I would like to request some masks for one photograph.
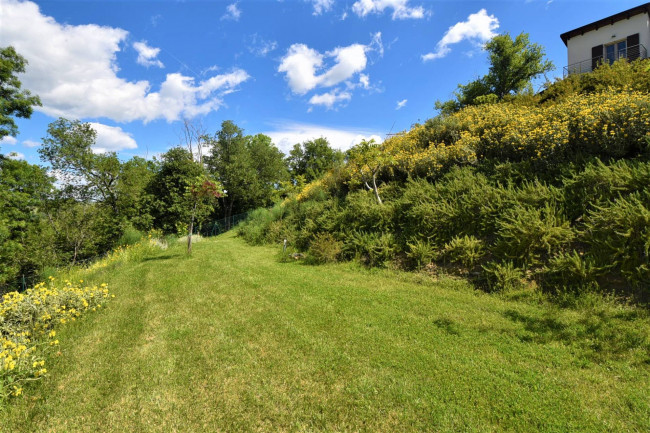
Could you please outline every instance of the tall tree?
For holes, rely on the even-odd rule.
[[[38,151],[43,161],[48,162],[64,181],[66,189],[77,199],[86,200],[98,200],[109,206],[116,215],[118,211],[118,202],[117,189],[121,168],[121,164],[115,152],[110,152],[99,154],[93,152],[91,145],[95,144],[96,132],[89,123],[83,123],[77,120],[72,121],[60,118],[48,126],[48,134]]]
[[[273,201],[279,198],[280,184],[289,179],[289,174],[284,155],[272,142],[271,138],[263,134],[258,134],[249,138],[247,142],[247,148],[250,155],[250,159],[255,173],[254,186],[250,191],[249,201],[247,204],[249,208],[264,207],[271,205]]]
[[[530,42],[528,33],[522,33],[513,40],[509,34],[505,34],[497,35],[486,44],[485,49],[489,55],[490,68],[488,74],[465,85],[459,85],[455,95],[456,99],[444,102],[436,101],[436,106],[443,114],[456,111],[468,105],[475,105],[487,102],[495,102],[513,93],[519,93],[530,87],[531,80],[555,68],[550,60],[545,60],[545,52],[543,46]]]
[[[344,157],[344,153],[338,150],[333,149],[326,138],[322,137],[296,144],[295,144],[287,159],[292,179],[297,182],[298,176],[303,176],[306,182],[310,182],[321,177],[327,171],[343,161]]]
[[[12,117],[29,118],[33,111],[33,106],[40,106],[41,102],[38,96],[32,96],[28,90],[21,90],[22,84],[15,74],[24,73],[27,64],[27,60],[16,52],[14,48],[10,46],[4,48],[0,48],[0,139],[8,135],[16,135],[18,131],[16,123]]]

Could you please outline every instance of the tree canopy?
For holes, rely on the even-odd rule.
[[[294,146],[287,158],[290,172],[293,180],[296,182],[299,176],[303,176],[306,182],[310,182],[321,177],[326,171],[343,161],[344,157],[343,152],[333,149],[326,138],[322,137],[296,144]]]
[[[455,99],[444,102],[436,101],[436,106],[443,114],[457,111],[465,106],[498,101],[511,94],[517,94],[530,88],[533,79],[555,68],[550,60],[545,60],[545,52],[543,46],[530,42],[528,33],[522,33],[513,40],[509,34],[505,33],[494,37],[486,44],[485,49],[488,53],[490,66],[488,74],[464,85],[460,84],[455,94]]]
[[[0,139],[8,135],[16,135],[18,131],[16,123],[12,117],[29,118],[33,111],[33,106],[40,106],[41,102],[38,96],[34,96],[27,90],[21,89],[22,83],[15,74],[24,73],[27,64],[27,60],[16,52],[14,48],[10,46],[4,48],[0,48]]]

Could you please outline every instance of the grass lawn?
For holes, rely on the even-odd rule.
[[[195,244],[193,256],[187,258],[180,244],[138,263],[117,265],[97,272],[89,279],[107,283],[116,296],[105,309],[59,329],[60,354],[52,353],[47,362],[49,377],[32,385],[0,411],[0,432],[81,432],[408,431],[650,432],[650,320],[646,311],[596,302],[591,306],[561,310],[532,296],[508,297],[478,293],[463,281],[450,279],[432,280],[423,276],[380,270],[363,270],[349,264],[322,266],[277,262],[277,248],[250,247],[231,233]]]

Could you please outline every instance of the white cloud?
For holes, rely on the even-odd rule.
[[[0,145],[14,145],[17,143],[17,139],[15,137],[11,136],[7,135],[9,136],[5,136],[1,139],[0,140]]]
[[[109,118],[115,121],[142,120],[146,122],[161,118],[172,121],[215,110],[223,104],[222,96],[235,90],[236,86],[247,80],[250,76],[243,70],[239,69],[198,82],[179,73],[168,74],[158,91],[153,91],[149,80],[131,81],[118,77],[119,67],[116,61],[116,55],[129,33],[122,29],[95,25],[66,25],[57,23],[53,18],[41,14],[38,5],[29,1],[2,0],[0,19],[2,23],[1,46],[12,45],[29,61],[26,73],[21,76],[24,87],[39,95],[44,106],[36,109],[54,117],[62,116],[76,118]]]
[[[136,149],[137,145],[131,134],[124,131],[119,127],[110,126],[99,123],[89,122],[90,126],[97,132],[95,146],[93,146],[93,152],[100,153],[115,151],[115,152],[126,149]]]
[[[364,17],[370,14],[381,14],[387,9],[393,9],[392,19],[420,19],[425,17],[426,12],[422,6],[412,7],[408,6],[409,0],[359,0],[353,4],[352,9],[359,17]]]
[[[407,99],[403,99],[403,100],[397,102],[396,109],[397,110],[398,110],[404,107],[407,103]]]
[[[360,74],[359,78],[359,82],[361,86],[365,89],[369,89],[370,85],[369,79],[369,75],[365,74]]]
[[[302,95],[317,87],[331,87],[349,79],[366,68],[367,64],[366,52],[371,48],[361,44],[353,44],[346,47],[338,47],[333,50],[323,54],[303,44],[293,44],[282,59],[278,71],[286,73],[286,78],[293,93]],[[316,74],[323,66],[325,59],[334,59],[334,64],[320,74]]]
[[[22,153],[14,151],[10,152],[6,155],[7,158],[15,160],[23,160],[25,159],[25,155]]]
[[[241,10],[238,8],[237,3],[229,4],[226,8],[226,12],[221,18],[221,20],[229,20],[238,21],[241,15]]]
[[[148,46],[146,41],[142,41],[133,43],[133,47],[138,53],[137,63],[145,67],[154,66],[161,68],[165,68],[162,62],[156,58],[160,52],[160,48],[156,48]]]
[[[314,95],[310,98],[309,103],[313,105],[324,105],[327,109],[331,109],[337,103],[350,100],[352,96],[349,92],[341,92],[338,90],[333,90],[332,92],[328,92],[323,94]]]
[[[42,144],[41,143],[36,141],[30,140],[25,140],[22,142],[23,146],[30,148],[38,147]]]
[[[259,57],[265,57],[269,53],[277,49],[278,45],[276,41],[266,40],[261,37],[256,33],[249,38],[248,47],[249,52]]]
[[[383,141],[379,132],[375,131],[370,131],[363,128],[340,128],[298,123],[279,123],[274,125],[274,129],[263,133],[271,138],[278,148],[286,154],[291,150],[294,144],[322,137],[327,138],[332,147],[341,150],[346,150],[364,140],[368,140],[373,139],[380,144]]]
[[[319,15],[330,10],[334,4],[334,0],[307,0],[313,4],[313,6],[314,10],[313,15]]]
[[[499,20],[493,15],[488,15],[485,9],[481,9],[479,12],[469,15],[467,21],[459,22],[449,28],[437,45],[435,52],[422,55],[422,60],[426,61],[441,58],[447,55],[451,50],[450,45],[458,43],[464,40],[470,40],[481,45],[497,35],[494,31],[499,27]]]

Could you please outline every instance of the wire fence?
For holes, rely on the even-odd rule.
[[[240,213],[241,214],[231,215],[230,217],[217,220],[210,223],[204,224],[201,227],[197,228],[197,233],[204,237],[216,236],[220,234],[224,233],[234,228],[248,217],[249,213],[250,212]]]

